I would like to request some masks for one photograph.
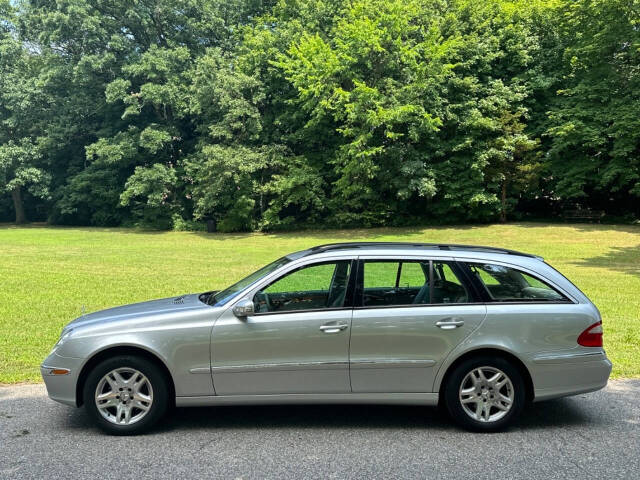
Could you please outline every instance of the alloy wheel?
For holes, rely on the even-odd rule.
[[[151,383],[145,375],[136,369],[125,367],[112,370],[104,375],[98,383],[95,392],[95,404],[101,416],[112,424],[119,425],[129,425],[138,422],[148,414],[153,404],[153,389]]]
[[[461,383],[459,390],[459,400],[465,413],[474,420],[481,422],[488,423],[497,421],[504,417],[512,408],[514,401],[514,388],[511,379],[501,370],[491,366],[476,367],[466,375]]]

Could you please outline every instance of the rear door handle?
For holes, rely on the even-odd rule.
[[[334,324],[327,324],[320,326],[320,330],[325,333],[337,333],[348,328],[348,324],[338,324],[332,323]]]
[[[444,330],[448,330],[453,329],[460,327],[464,325],[464,321],[458,318],[447,318],[449,319],[444,319],[435,323],[436,326]]]

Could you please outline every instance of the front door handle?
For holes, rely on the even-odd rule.
[[[464,321],[458,318],[449,318],[441,320],[435,323],[436,326],[444,330],[448,330],[453,329],[460,327],[464,325]]]
[[[320,330],[325,333],[337,333],[348,328],[348,324],[338,324],[334,323],[332,324],[327,324],[320,326]]]

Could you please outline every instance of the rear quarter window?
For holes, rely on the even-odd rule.
[[[482,286],[493,301],[520,302],[570,302],[565,296],[552,286],[540,279],[517,269],[501,265],[486,263],[467,263],[472,273]]]

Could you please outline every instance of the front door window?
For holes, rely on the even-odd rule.
[[[256,313],[277,313],[325,309],[342,308],[345,302],[351,265],[351,261],[345,260],[343,261],[315,264],[292,271],[257,292],[254,298]]]

